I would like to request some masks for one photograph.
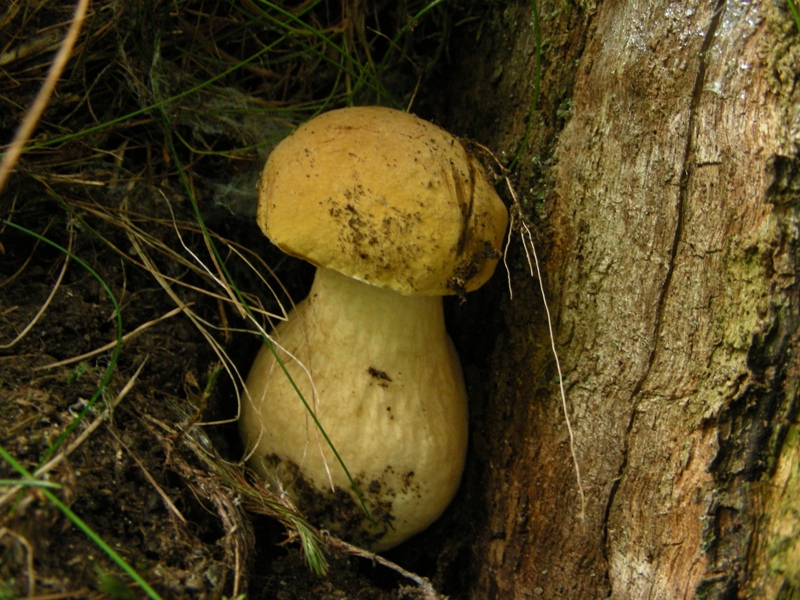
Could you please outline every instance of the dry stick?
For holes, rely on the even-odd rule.
[[[69,264],[71,252],[74,240],[73,230],[70,230],[69,243],[67,248],[68,252],[65,256],[63,265],[59,275],[48,297],[40,308],[38,312],[17,337],[9,343],[0,345],[0,349],[10,349],[24,338],[29,332],[40,320],[48,308],[60,286]]]
[[[569,415],[559,358],[556,347],[552,321],[543,284],[543,280],[531,231],[522,215],[521,208],[515,192],[507,176],[506,179],[507,186],[513,199],[513,203],[511,211],[511,223],[509,229],[513,231],[515,214],[521,220],[520,235],[532,278],[534,274],[534,263],[535,265],[535,273],[538,279],[547,321],[552,353],[554,357],[557,370],[562,407],[568,432],[570,450],[574,466],[581,505],[581,519],[585,526],[586,512],[586,502],[575,442],[575,438]],[[504,256],[504,261],[509,277],[509,289],[511,293],[510,272]],[[533,255],[533,264],[531,260],[531,254],[528,250],[528,244]]]
[[[83,24],[90,0],[78,0],[72,21],[60,47],[54,58],[47,75],[33,103],[26,113],[7,151],[0,162],[0,191],[2,190],[11,172],[17,163],[25,145],[28,141],[50,99],[56,85],[66,66]]]

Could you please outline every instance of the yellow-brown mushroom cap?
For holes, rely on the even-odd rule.
[[[259,188],[258,223],[266,235],[285,252],[359,280],[408,295],[442,295],[467,292],[480,287],[494,272],[508,220],[507,211],[479,164],[456,138],[435,125],[404,112],[382,107],[356,107],[331,111],[306,122],[276,147],[266,163]]]

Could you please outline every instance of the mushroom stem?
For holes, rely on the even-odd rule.
[[[425,359],[429,346],[443,346],[448,338],[445,328],[441,296],[406,296],[385,288],[369,285],[326,268],[318,268],[307,302],[314,304],[314,317],[324,322],[329,329],[325,332],[333,343],[343,344],[340,350],[359,349],[358,362],[371,361],[379,365],[389,355],[400,354],[410,359],[412,367]]]
[[[467,436],[466,396],[458,358],[445,330],[441,298],[437,296],[407,296],[354,280],[329,269],[319,267],[310,294],[274,332],[281,357],[359,487],[375,523],[369,522],[352,495],[350,483],[269,351],[262,347],[247,380],[247,396],[240,425],[248,449],[256,448],[250,465],[263,477],[284,490],[306,511],[340,534],[377,550],[386,550],[418,532],[438,518],[455,493],[463,469]],[[344,514],[342,498],[348,496],[353,509]]]

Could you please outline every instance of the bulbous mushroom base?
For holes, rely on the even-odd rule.
[[[250,466],[279,492],[288,494],[313,523],[330,529],[345,539],[377,551],[389,549],[428,527],[443,512],[457,490],[463,469],[467,442],[467,415],[466,396],[459,361],[444,326],[440,297],[409,297],[358,282],[327,269],[319,269],[310,294],[273,333],[280,357],[348,469],[369,512],[368,519],[347,476],[269,348],[262,347],[248,375],[239,428],[251,458]]]

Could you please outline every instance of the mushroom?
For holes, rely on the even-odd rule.
[[[462,295],[481,286],[494,272],[509,216],[478,162],[447,131],[409,114],[380,106],[333,110],[306,122],[274,149],[265,166],[259,188],[258,224],[271,241],[285,252],[318,266],[310,293],[272,333],[276,351],[347,468],[355,488],[269,348],[263,345],[249,372],[239,426],[252,469],[277,491],[288,495],[310,520],[374,551],[387,550],[423,530],[441,515],[458,488],[465,461],[467,438],[467,403],[460,363],[444,325],[442,295]]]

